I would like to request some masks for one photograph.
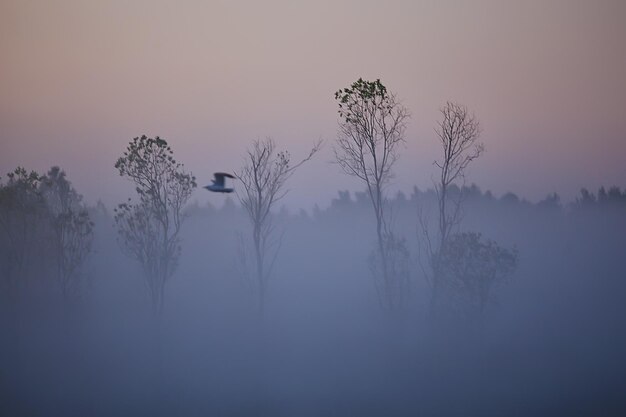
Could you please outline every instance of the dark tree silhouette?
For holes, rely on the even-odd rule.
[[[27,172],[23,167],[19,167],[7,175],[8,179],[5,184],[0,183],[0,243],[2,247],[0,260],[2,267],[1,272],[5,288],[4,292],[9,298],[14,300],[17,295],[19,286],[25,281],[28,267],[32,267],[36,260],[43,252],[41,234],[45,232],[47,224],[47,215],[46,204],[39,190],[41,178],[35,171]]]
[[[436,132],[442,146],[443,154],[442,159],[434,163],[439,169],[439,177],[434,186],[438,196],[439,226],[439,247],[443,247],[452,230],[460,222],[463,193],[450,193],[451,186],[460,181],[464,185],[466,167],[484,151],[484,145],[477,142],[480,132],[479,123],[474,116],[470,114],[465,106],[448,101],[441,109],[442,119],[438,124]]]
[[[291,166],[290,154],[285,151],[276,151],[275,142],[270,138],[263,140],[255,140],[245,156],[243,166],[235,174],[243,186],[243,193],[236,193],[252,225],[253,267],[256,284],[259,297],[259,308],[263,314],[268,283],[281,242],[281,235],[277,233],[272,218],[272,210],[276,204],[287,192],[284,187],[286,182],[297,168],[312,158],[315,153],[320,149],[321,142],[316,143],[306,158]],[[248,269],[245,244],[242,238],[240,242],[240,256],[246,270]]]
[[[93,223],[90,219],[87,209],[82,202],[82,196],[78,194],[66,177],[66,173],[58,167],[52,167],[46,176],[42,177],[40,185],[41,193],[45,200],[50,217],[52,233],[51,245],[56,266],[56,273],[62,294],[66,298],[79,290],[78,270],[90,252],[93,239]]]
[[[393,166],[399,156],[398,147],[404,140],[406,121],[409,116],[408,111],[380,81],[366,81],[360,78],[349,87],[338,91],[334,94],[339,106],[338,112],[340,117],[338,137],[334,151],[336,160],[345,173],[364,181],[376,218],[377,254],[372,256],[380,265],[372,269],[379,289],[379,299],[382,305],[391,309],[398,308],[400,301],[394,297],[399,293],[396,289],[404,280],[393,273],[398,269],[391,264],[390,251],[401,248],[397,245],[404,241],[394,236],[391,229],[385,187],[391,179]],[[394,258],[399,257],[405,251],[401,250]]]
[[[484,149],[483,145],[477,142],[480,132],[479,122],[463,105],[447,102],[440,110],[442,118],[435,130],[443,151],[442,158],[434,163],[439,170],[437,178],[434,182],[437,199],[438,218],[437,227],[437,237],[431,236],[428,229],[426,220],[421,213],[419,219],[430,264],[432,273],[427,274],[432,289],[431,298],[431,313],[439,301],[443,277],[441,254],[445,251],[446,245],[450,236],[458,226],[462,215],[463,194],[460,190],[458,182],[464,185],[466,169],[473,160],[480,156]]]
[[[160,315],[164,305],[164,290],[166,282],[174,273],[181,251],[179,235],[184,218],[183,209],[196,185],[195,177],[184,171],[184,167],[174,159],[172,150],[165,140],[158,137],[150,138],[145,136],[131,140],[124,155],[117,160],[115,165],[120,175],[132,181],[135,185],[139,201],[135,203],[128,202],[119,205],[115,212],[115,219],[123,248],[141,264],[155,315]]]

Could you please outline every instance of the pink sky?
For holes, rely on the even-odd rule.
[[[2,175],[19,165],[42,171],[59,164],[89,203],[101,198],[110,206],[126,197],[129,188],[112,166],[131,138],[142,134],[159,135],[170,142],[178,158],[205,183],[214,171],[232,171],[240,167],[242,154],[253,138],[271,136],[297,158],[318,138],[326,140],[325,150],[292,178],[286,203],[291,207],[326,206],[339,189],[360,190],[360,183],[343,175],[337,166],[330,164],[337,123],[333,92],[358,78],[379,79],[401,98],[412,114],[392,190],[428,187],[438,152],[434,130],[440,104],[452,99],[470,107],[482,122],[486,154],[472,166],[467,179],[499,194],[510,190],[535,201],[554,191],[571,200],[582,186],[594,189],[601,185],[626,186],[626,4],[623,0],[469,1],[163,1],[3,0],[0,4],[0,169]],[[198,190],[196,199],[219,204],[224,197]]]

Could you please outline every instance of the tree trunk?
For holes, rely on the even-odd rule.
[[[265,290],[264,273],[263,254],[263,250],[261,246],[261,235],[260,226],[258,223],[254,225],[253,237],[255,249],[256,267],[256,272],[258,285],[259,297],[259,312],[261,316],[264,314],[265,304]]]
[[[382,199],[380,185],[376,185],[376,202],[374,206],[377,225],[377,237],[378,249],[380,256],[382,266],[384,289],[384,300],[389,308],[393,308],[393,296],[391,292],[391,285],[389,277],[387,254],[385,248],[385,240],[383,228],[384,226],[384,215],[382,207]]]

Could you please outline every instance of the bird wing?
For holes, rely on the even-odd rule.
[[[234,178],[233,179],[236,177],[228,173],[220,172],[218,172],[213,175],[218,176],[230,178]]]
[[[232,178],[236,178],[232,175],[227,173],[220,172],[216,172],[218,173],[214,173],[215,180],[214,181],[215,185],[223,187],[225,184],[225,177]]]

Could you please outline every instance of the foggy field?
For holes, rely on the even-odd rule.
[[[0,417],[625,417],[626,411],[626,0],[263,0],[0,0]]]
[[[480,320],[429,320],[428,290],[417,262],[416,206],[429,204],[427,192],[395,200],[397,229],[403,232],[411,246],[411,295],[404,309],[392,312],[380,310],[366,258],[374,243],[370,207],[344,195],[327,209],[308,214],[277,214],[277,222],[286,231],[262,317],[256,309],[254,289],[240,272],[236,234],[250,232],[242,210],[230,203],[221,208],[190,206],[182,237],[182,253],[179,268],[167,286],[165,308],[160,321],[153,318],[137,264],[121,253],[112,219],[105,211],[91,211],[96,222],[93,252],[83,269],[86,285],[79,296],[65,302],[46,274],[36,276],[11,306],[3,301],[0,405],[3,415],[71,416],[148,415],[283,415],[287,416],[354,415],[618,415],[625,411],[626,344],[623,266],[626,221],[624,201],[567,206],[505,201],[475,190],[468,202],[464,224],[504,243],[517,246],[520,255],[519,268],[502,286]]]

